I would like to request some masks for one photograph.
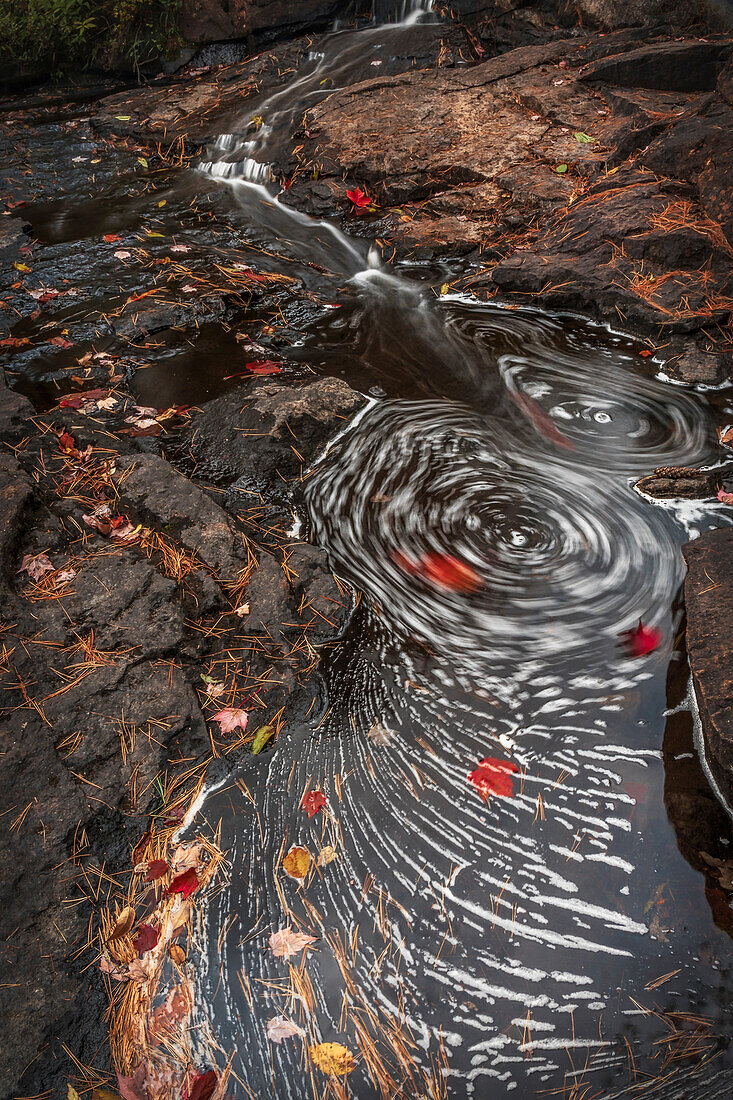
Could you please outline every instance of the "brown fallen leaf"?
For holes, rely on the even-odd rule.
[[[99,968],[102,973],[106,974],[112,979],[119,982],[128,981],[130,977],[128,967],[116,964],[106,956],[102,956],[99,962]]]
[[[192,1006],[191,998],[187,986],[180,985],[173,988],[169,993],[164,1003],[156,1008],[149,1022],[149,1032],[151,1036],[159,1036],[174,1025],[180,1024],[190,1013]]]
[[[131,855],[131,861],[134,867],[142,861],[145,852],[152,837],[152,829],[147,829],[142,836],[133,849]]]
[[[174,852],[171,861],[172,870],[176,873],[192,868],[198,868],[201,861],[201,854],[203,850],[203,844],[200,842],[195,842],[191,844],[182,844],[177,847]]]
[[[123,909],[116,918],[112,932],[107,938],[107,942],[111,942],[129,933],[135,922],[136,914],[134,908],[128,906]]]
[[[130,980],[142,983],[148,982],[153,975],[155,968],[154,959],[143,956],[133,960],[128,965],[128,973]]]
[[[187,956],[185,951],[179,944],[171,944],[169,947],[169,955],[173,962],[178,966],[183,966],[187,960]]]
[[[142,1061],[137,1068],[132,1076],[123,1076],[118,1072],[117,1076],[119,1093],[123,1100],[147,1100],[149,1093],[147,1086],[148,1075],[146,1062]]]
[[[37,582],[43,576],[47,573],[53,571],[55,567],[45,553],[39,553],[35,555],[31,554],[24,555],[18,573],[25,572],[32,580]]]
[[[375,721],[367,733],[367,737],[376,744],[383,746],[389,744],[395,732],[386,727],[379,721]]]

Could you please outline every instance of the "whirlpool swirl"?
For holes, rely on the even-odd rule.
[[[590,469],[576,457],[565,459],[536,443],[530,448],[517,430],[489,415],[482,417],[452,402],[394,402],[373,406],[329,454],[327,463],[309,482],[308,499],[317,541],[328,547],[340,572],[379,603],[402,630],[440,649],[485,658],[568,653],[614,639],[640,615],[652,622],[662,617],[678,575],[674,523],[632,492],[628,480]],[[394,560],[396,551],[418,558],[430,552],[454,555],[478,573],[483,583],[478,593],[450,592],[404,571]]]

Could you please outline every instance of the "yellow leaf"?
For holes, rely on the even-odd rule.
[[[112,932],[108,938],[108,942],[118,939],[130,932],[135,922],[136,913],[133,908],[128,906],[124,908],[117,917]]]
[[[117,120],[123,121],[127,121],[130,120],[131,116],[129,115],[126,115],[122,116],[115,116]]]
[[[303,879],[309,870],[311,858],[309,851],[303,847],[295,846],[287,853],[283,859],[283,867],[287,874],[296,879]]]
[[[31,271],[31,267],[26,264],[21,262],[15,262],[14,266],[19,272],[27,273]]]
[[[448,294],[450,290],[450,286],[448,283],[444,283],[440,289],[440,295],[442,296]]]
[[[317,862],[319,866],[324,866],[338,858],[335,848],[331,845],[325,845],[320,851]]]
[[[67,1083],[67,1100],[80,1100],[79,1095],[75,1088],[70,1084],[72,1083]]]
[[[162,207],[166,205],[167,200],[162,200],[157,203],[158,207]]]
[[[310,1046],[310,1054],[316,1066],[324,1073],[334,1075],[346,1075],[354,1069],[354,1060],[350,1051],[340,1043],[326,1043]]]

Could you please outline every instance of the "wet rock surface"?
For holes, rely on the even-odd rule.
[[[725,36],[683,41],[655,40],[634,49],[625,31],[603,37],[577,36],[517,48],[464,69],[446,68],[374,79],[333,95],[307,113],[303,129],[297,131],[299,179],[287,193],[287,201],[317,213],[344,203],[345,186],[359,184],[379,202],[375,228],[407,256],[434,257],[458,249],[482,266],[464,284],[477,291],[590,314],[651,336],[671,375],[684,381],[720,382],[730,375],[731,347],[726,328],[732,307],[730,201],[731,118],[727,92],[732,40]],[[392,107],[386,116],[378,106],[387,99]]]
[[[726,780],[730,792],[733,767],[733,679],[730,656],[733,639],[733,585],[731,581],[731,562],[733,558],[733,531],[728,527],[706,535],[686,545],[683,552],[688,566],[685,588],[687,611],[687,641],[689,657],[701,719],[708,747]]]
[[[655,499],[693,499],[704,500],[714,498],[720,485],[721,471],[705,471],[684,467],[663,467],[656,470],[650,475],[639,480],[635,487],[641,492]]]
[[[197,475],[219,483],[233,485],[233,493],[286,497],[300,482],[306,470],[331,437],[343,428],[364,403],[364,398],[340,379],[327,378],[296,388],[273,383],[235,390],[205,405],[182,435],[182,443],[195,458]]]
[[[319,689],[311,674],[321,644],[340,634],[351,612],[351,596],[333,579],[322,551],[293,539],[275,523],[254,532],[246,502],[235,516],[159,454],[134,450],[135,439],[112,433],[80,412],[69,408],[37,417],[21,440],[9,429],[0,466],[0,562],[3,596],[3,745],[4,806],[10,825],[0,861],[0,881],[8,899],[1,918],[7,965],[15,980],[1,991],[7,1022],[0,1090],[6,1096],[65,1090],[69,1069],[62,1043],[92,1066],[104,1045],[106,997],[88,940],[89,912],[104,901],[104,867],[126,865],[151,813],[160,811],[159,780],[168,786],[183,769],[204,776],[211,760],[211,746],[221,735],[210,714],[222,705],[207,693],[204,671],[214,670],[223,644],[227,650],[226,669],[242,668],[242,688],[261,723],[288,702],[289,713],[308,706]],[[326,379],[312,385],[318,394],[285,387],[260,386],[251,406],[264,401],[270,426],[304,426],[302,449],[309,457],[325,443],[338,418],[349,415],[361,399],[340,382]],[[102,508],[124,517],[133,534],[122,542],[90,525]],[[48,565],[36,579],[18,570],[25,556],[47,555]],[[248,747],[229,750],[226,736],[216,750],[229,769]],[[248,459],[245,435],[236,452],[244,468],[262,460],[256,445]],[[58,442],[64,429],[75,442],[66,453]],[[131,408],[131,400],[118,392],[119,404]]]

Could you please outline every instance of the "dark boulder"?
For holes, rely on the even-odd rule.
[[[621,27],[637,26],[642,27],[653,27],[666,26],[676,28],[705,23],[711,5],[702,0],[575,0],[575,11],[583,22],[606,30]]]
[[[285,33],[296,33],[310,27],[325,23],[340,10],[344,12],[354,5],[348,0],[182,0],[180,19],[181,34],[190,42],[200,44],[253,35],[269,37]]]
[[[733,527],[727,527],[707,534],[683,547],[683,554],[689,568],[685,583],[685,596],[687,611],[687,646],[702,726],[707,746],[715,761],[730,774],[733,769],[733,666],[730,661],[733,647]]]
[[[591,63],[580,75],[581,80],[602,82],[608,84],[687,92],[713,91],[721,68],[730,55],[733,47],[730,40],[718,41],[667,41],[651,43],[630,51]]]
[[[364,398],[344,382],[333,378],[324,378],[304,386],[296,387],[273,383],[250,388],[241,387],[206,404],[183,434],[184,443],[197,461],[196,476],[228,484],[235,482],[246,503],[252,503],[246,494],[255,494],[288,496],[295,491],[306,470],[330,438],[345,426],[364,402]]]
[[[16,547],[21,531],[21,520],[33,496],[33,487],[30,479],[22,470],[16,461],[8,455],[0,455],[0,592],[4,588],[16,568]]]
[[[226,578],[232,578],[246,566],[247,557],[242,538],[228,514],[201,489],[177,471],[163,458],[156,455],[146,454],[119,458],[117,468],[120,475],[119,490],[122,501],[132,509],[135,520],[153,526],[179,542],[188,550],[196,554],[207,567]]]

